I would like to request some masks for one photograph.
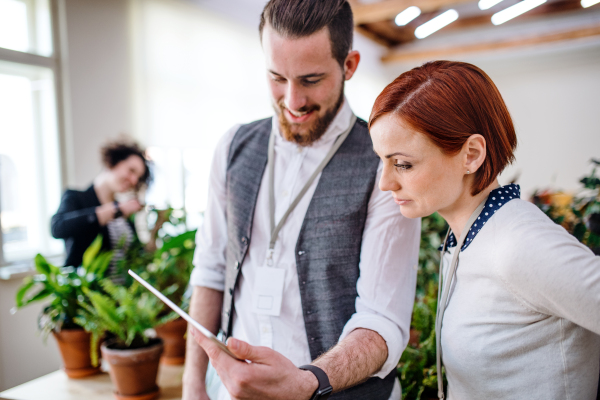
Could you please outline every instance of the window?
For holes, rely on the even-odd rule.
[[[38,252],[51,256],[62,252],[62,242],[51,238],[49,230],[50,218],[59,206],[61,188],[56,97],[56,61],[53,54],[49,0],[0,0],[0,227],[0,266],[31,259]]]

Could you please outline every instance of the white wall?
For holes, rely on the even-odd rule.
[[[86,188],[101,169],[99,148],[107,139],[117,137],[120,133],[133,134],[133,113],[131,66],[129,4],[128,0],[64,0],[66,7],[66,41],[67,45],[66,66],[70,120],[67,124],[71,129],[74,167],[72,182],[68,182],[69,186]]]
[[[42,304],[32,305],[19,311],[12,316],[10,310],[14,305],[14,296],[21,283],[20,279],[13,280],[0,280],[0,391],[10,388],[56,370],[61,366],[60,358],[54,338],[49,337],[46,346],[43,342],[37,328],[37,317],[43,307]]]
[[[600,41],[585,42],[581,44],[572,43],[554,50],[540,51],[513,58],[484,60],[476,63],[490,75],[503,95],[515,123],[519,144],[516,154],[516,162],[501,177],[505,181],[520,173],[519,183],[525,193],[531,194],[534,189],[547,187],[572,191],[581,187],[578,180],[591,171],[590,158],[600,158]]]

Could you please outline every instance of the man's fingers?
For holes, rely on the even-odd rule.
[[[253,346],[243,341],[233,338],[229,338],[227,342],[227,346],[232,353],[238,358],[242,360],[248,360],[254,362],[254,363],[269,364],[269,360],[273,360],[273,358],[276,353],[268,347]]]
[[[199,346],[205,351],[207,355],[211,360],[212,364],[216,367],[219,362],[219,358],[223,356],[224,352],[218,346],[205,336],[196,329],[192,327],[190,331]],[[227,354],[226,356],[230,358]]]

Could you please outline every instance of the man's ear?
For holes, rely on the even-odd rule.
[[[465,155],[465,170],[470,172],[472,174],[476,172],[480,168],[484,161],[486,156],[486,151],[487,151],[485,138],[479,134],[474,134],[469,137],[463,146],[463,150]]]
[[[355,72],[357,68],[360,61],[360,53],[355,50],[351,50],[348,54],[344,63],[344,79],[347,80],[351,79]]]

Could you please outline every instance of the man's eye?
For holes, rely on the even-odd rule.
[[[280,83],[285,82],[285,79],[284,78],[276,77],[272,77],[271,80],[275,82]]]
[[[394,164],[394,166],[402,170],[407,170],[413,167],[412,166],[411,164]]]
[[[305,80],[304,83],[306,85],[312,85],[316,84],[320,82],[320,80]]]

